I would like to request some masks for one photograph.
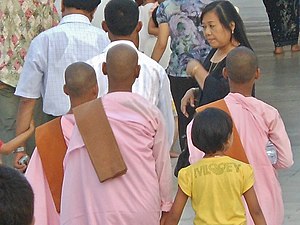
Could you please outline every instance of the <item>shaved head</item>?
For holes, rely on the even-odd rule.
[[[138,55],[135,49],[130,46],[126,44],[119,44],[114,46],[108,50],[106,58],[106,62],[103,67],[103,72],[108,75],[109,84],[110,88],[114,88],[127,90],[128,88],[131,90],[132,85],[138,76],[139,72],[138,59]],[[115,91],[114,89],[109,91]]]
[[[244,84],[252,80],[255,76],[256,72],[258,68],[258,61],[256,56],[254,52],[250,49],[246,47],[238,47],[229,52],[229,53],[226,58],[226,67],[228,74],[229,79],[233,82],[239,84]]]
[[[75,98],[81,97],[87,94],[91,89],[93,87],[98,84],[97,83],[96,74],[94,68],[89,65],[83,62],[77,62],[68,66],[66,70],[65,71],[65,87],[67,90],[69,96],[72,97],[77,97]]]

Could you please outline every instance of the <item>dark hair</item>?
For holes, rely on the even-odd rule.
[[[81,10],[84,10],[88,12],[91,12],[96,9],[101,2],[101,0],[63,0],[63,4],[65,7],[74,8]]]
[[[0,225],[29,225],[33,222],[34,202],[34,196],[33,191],[30,185],[26,179],[21,173],[14,169],[0,165]]]
[[[152,18],[155,25],[157,28],[159,26],[157,20],[157,16],[156,15],[158,7],[158,5],[152,12]]]
[[[112,34],[122,36],[126,36],[132,34],[138,23],[139,17],[139,12],[137,4],[134,1],[130,0],[112,0],[107,3],[107,4],[104,11],[105,21],[107,25],[108,28]]]
[[[236,10],[234,6],[228,1],[214,1],[207,5],[203,10],[200,19],[201,24],[206,13],[213,11],[215,12],[219,19],[222,25],[231,32],[230,25],[231,21],[235,23],[235,27],[233,35],[236,40],[243,46],[245,46],[251,49],[253,48],[251,46],[246,35],[244,24],[239,14]]]
[[[254,52],[250,49],[246,47],[242,46],[241,46],[234,49],[229,52],[226,58],[226,66],[228,73],[228,75],[229,79],[235,83],[240,84],[244,84],[252,80],[255,75],[256,72],[258,67],[258,61],[256,56]]]
[[[215,108],[208,108],[203,111],[197,114],[194,119],[191,132],[192,141],[193,145],[202,151],[207,154],[212,154],[218,151],[226,150],[223,148],[232,134],[233,124],[231,117],[225,112],[219,109]]]

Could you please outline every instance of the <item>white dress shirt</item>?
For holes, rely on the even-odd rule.
[[[142,96],[158,107],[162,113],[166,123],[168,134],[168,139],[170,144],[172,144],[174,135],[174,118],[172,108],[172,99],[169,80],[165,71],[158,63],[143,53],[137,50],[133,42],[124,40],[112,41],[104,50],[103,53],[87,61],[87,63],[94,67],[95,71],[96,71],[99,88],[99,96],[102,96],[108,92],[108,83],[107,76],[104,76],[102,70],[102,63],[106,61],[106,54],[109,49],[114,46],[118,44],[128,44],[136,50],[138,54],[138,62],[141,67],[139,76],[134,83],[132,88],[132,92],[138,94]]]
[[[86,16],[79,14],[66,15],[57,26],[42,33],[32,40],[25,61],[24,67],[19,80],[16,90],[15,95],[27,98],[35,99],[43,96],[43,111],[48,114],[55,116],[63,115],[69,110],[70,106],[69,98],[63,93],[64,77],[65,68],[75,62],[88,60],[102,52],[109,42],[106,33],[102,30],[91,25],[90,21]]]

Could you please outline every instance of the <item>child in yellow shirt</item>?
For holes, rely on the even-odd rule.
[[[205,154],[204,158],[196,163],[180,170],[178,177],[178,191],[172,208],[166,220],[165,225],[169,225],[178,224],[183,210],[187,200],[190,196],[193,209],[195,212],[194,225],[223,224],[233,224],[246,225],[245,209],[242,200],[242,196],[244,196],[255,225],[266,225],[265,219],[260,207],[253,187],[254,181],[253,171],[250,165],[224,155],[224,152],[232,145],[232,136],[233,122],[229,115],[223,111],[215,108],[209,108],[196,115],[193,124],[191,134],[193,143],[197,148],[202,150]]]

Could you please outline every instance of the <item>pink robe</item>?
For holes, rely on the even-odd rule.
[[[282,225],[284,217],[284,208],[280,184],[277,177],[276,169],[292,167],[293,162],[293,158],[291,146],[284,124],[277,110],[273,107],[253,97],[244,97],[243,95],[236,93],[230,93],[224,98],[239,133],[241,141],[248,159],[254,170],[255,178],[255,182],[254,186],[258,199],[266,220],[267,224],[274,225]],[[193,163],[202,158],[204,154],[191,144],[191,131],[192,121],[187,128],[189,151],[190,149],[190,162]],[[276,146],[277,150],[278,160],[276,164],[272,165],[266,153],[266,146],[268,139]],[[247,225],[252,225],[254,224],[247,211]]]
[[[60,225],[60,220],[59,215],[56,210],[49,187],[47,180],[43,171],[42,163],[40,157],[39,152],[35,149],[32,156],[25,175],[31,185],[33,189],[34,195],[34,209],[35,225]],[[72,133],[75,123],[73,114],[68,114],[63,116],[61,120],[61,124],[64,137],[67,145],[69,144],[70,137]]]
[[[169,211],[172,203],[172,174],[169,153],[170,144],[168,144],[165,125],[160,112],[157,108],[141,96],[127,92],[116,92],[107,94],[102,98],[104,107],[128,170],[125,175],[100,183],[90,160],[89,156],[77,127],[75,126],[70,142],[64,162],[64,177],[61,208],[61,225],[67,225],[81,224],[88,225],[159,225],[161,211]]]

